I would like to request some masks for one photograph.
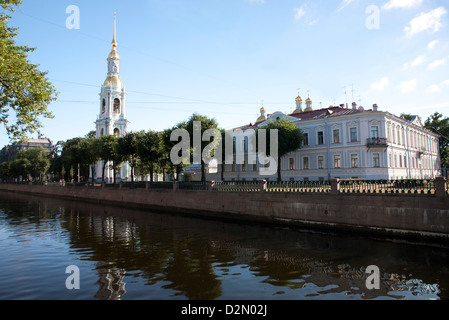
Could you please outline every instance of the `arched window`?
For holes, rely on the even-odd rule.
[[[119,114],[120,112],[120,100],[117,98],[115,98],[114,101],[114,112],[115,114]]]
[[[104,129],[102,128],[100,132],[100,136],[104,136]]]
[[[117,128],[114,129],[114,134],[116,137],[120,137],[120,130]]]
[[[102,99],[102,113],[103,115],[106,111],[106,103],[105,99]]]

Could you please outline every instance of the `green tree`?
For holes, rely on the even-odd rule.
[[[33,149],[22,150],[18,152],[17,157],[18,160],[24,159],[29,162],[26,172],[31,176],[34,181],[38,178],[41,179],[42,175],[46,173],[50,166],[50,161],[47,153],[44,149],[40,148],[31,148]]]
[[[160,165],[163,169],[163,173],[164,172],[175,175],[176,173],[176,180],[179,180],[179,176],[182,171],[183,164],[176,165],[171,162],[170,155],[173,148],[178,142],[171,141],[171,135],[174,130],[181,127],[185,126],[185,122],[183,125],[179,124],[177,126],[167,129],[166,129],[159,133],[160,137],[160,142],[161,156],[159,161]]]
[[[142,133],[139,137],[137,145],[137,154],[141,162],[143,167],[148,166],[150,175],[150,181],[153,182],[154,180],[155,165],[158,160],[160,156],[160,137],[156,131],[150,131]]]
[[[97,140],[95,137],[87,135],[86,138],[81,141],[79,148],[80,148],[80,152],[83,156],[85,163],[89,165],[91,169],[92,185],[94,184],[95,170],[96,164],[100,159]]]
[[[413,119],[413,115],[409,114],[402,113],[400,116],[402,118],[406,120],[411,121]]]
[[[440,153],[441,159],[441,164],[443,168],[449,168],[449,117],[444,117],[441,113],[436,112],[428,118],[425,123],[424,126],[439,136]]]
[[[10,162],[2,162],[4,163],[0,163],[0,176],[2,179],[3,180],[7,180],[10,176],[11,175],[10,168]]]
[[[17,178],[21,177],[22,181],[26,178],[28,177],[30,170],[30,161],[27,159],[21,158],[23,159],[17,159],[11,162],[10,165],[10,173],[12,177]]]
[[[51,102],[56,100],[57,94],[55,89],[46,77],[47,73],[39,70],[39,66],[31,63],[28,58],[28,54],[36,49],[25,46],[16,44],[17,28],[13,28],[8,25],[8,21],[11,17],[4,12],[0,12],[0,121],[4,126],[9,137],[12,141],[27,140],[28,134],[39,133],[42,126],[40,117],[49,118],[53,118],[53,114],[46,109]],[[0,0],[0,6],[5,11],[13,11],[15,6],[21,4],[21,0]]]
[[[203,134],[210,129],[214,129],[219,130],[217,120],[209,118],[205,116],[194,113],[185,124],[185,129],[189,132],[190,138],[190,145],[192,148],[191,156],[195,151],[194,138],[195,132],[194,123],[198,121],[201,125],[200,129],[201,137],[200,151],[201,155],[201,181],[204,183],[206,180],[206,164],[202,156],[203,150],[212,143],[218,143],[221,141],[202,141]]]
[[[97,151],[98,149],[98,158],[102,160],[103,161],[102,170],[102,183],[104,183],[105,169],[109,162],[114,160],[114,159],[116,148],[115,146],[117,142],[117,137],[113,135],[105,135],[95,140],[93,148],[94,147]]]
[[[139,139],[143,136],[144,132],[130,132],[123,136],[118,138],[117,143],[116,150],[117,154],[123,157],[121,161],[128,161],[129,165],[131,169],[131,183],[134,184],[134,172],[137,165],[138,156],[137,149]]]
[[[270,154],[273,146],[270,146],[270,130],[277,130],[278,134],[278,158],[276,159],[277,163],[277,180],[278,182],[282,181],[281,172],[281,158],[289,153],[299,149],[302,147],[304,136],[302,131],[291,121],[287,119],[278,119],[280,120],[272,121],[264,126],[257,129],[256,134],[258,137],[258,130],[263,129],[267,130],[267,143],[266,150],[268,157]]]
[[[79,174],[80,168],[82,172],[86,172],[87,167],[89,163],[86,162],[86,158],[84,153],[84,149],[82,149],[82,145],[85,139],[83,138],[75,138],[67,140],[64,144],[61,155],[63,164],[67,169],[68,167],[71,174],[71,179],[73,179],[75,175],[75,169],[79,181],[80,179]]]

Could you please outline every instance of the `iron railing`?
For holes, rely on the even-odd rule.
[[[412,179],[410,180],[377,180],[373,181],[357,180],[341,180],[339,191],[341,193],[360,193],[383,194],[435,194],[435,185],[433,180],[418,180]]]
[[[209,182],[133,182],[135,183],[128,182],[97,184],[93,185],[86,182],[78,183],[44,182],[36,182],[24,181],[10,182],[2,181],[3,184],[45,185],[55,187],[86,187],[95,188],[102,187],[110,189],[138,189],[161,190],[192,190],[222,192],[257,192],[280,193],[324,193],[345,194],[399,194],[422,195],[434,195],[437,193],[435,179],[381,180],[344,179],[339,181],[336,185],[328,181],[292,181],[284,182],[262,181],[241,181]],[[440,183],[438,194],[449,194],[449,181],[445,180],[443,185],[444,191],[442,191]]]

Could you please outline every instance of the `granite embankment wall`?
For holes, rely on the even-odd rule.
[[[166,190],[124,189],[81,187],[66,187],[52,186],[1,184],[0,190],[68,199],[76,201],[92,201],[96,203],[118,205],[206,217],[208,218],[240,220],[250,222],[259,222],[302,227],[313,229],[320,229],[361,232],[406,237],[422,237],[449,241],[449,198],[426,195],[405,195],[377,194],[373,195],[355,194],[311,194],[256,192],[230,192]]]

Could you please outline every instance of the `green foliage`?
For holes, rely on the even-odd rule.
[[[443,168],[449,168],[449,117],[444,117],[441,113],[436,112],[426,120],[424,126],[428,129],[440,136],[439,140],[441,160],[441,164]]]
[[[272,146],[270,146],[270,130],[277,130],[278,134],[278,157],[277,161],[278,169],[278,181],[281,181],[281,158],[289,153],[299,149],[302,147],[304,136],[302,131],[291,121],[287,119],[278,119],[280,120],[272,121],[264,126],[257,129],[256,132],[256,136],[258,136],[258,130],[263,129],[267,130],[267,145],[266,147],[267,155],[270,155],[270,151]]]
[[[25,46],[17,45],[15,39],[17,35],[17,29],[8,26],[8,22],[9,16],[2,12],[0,14],[0,121],[4,126],[9,137],[12,141],[26,140],[28,135],[38,132],[39,134],[42,127],[40,117],[53,118],[53,114],[47,110],[48,105],[56,99],[57,94],[55,89],[46,77],[47,73],[39,70],[39,66],[32,63],[28,60],[28,54],[36,50]],[[12,11],[14,6],[22,3],[18,0],[0,0],[0,4],[3,9]]]
[[[46,173],[50,166],[50,161],[48,158],[48,153],[44,149],[40,148],[33,148],[26,150],[21,150],[17,155],[17,160],[13,162],[18,162],[19,171],[21,171],[21,175],[30,175],[33,180],[40,177]]]
[[[95,140],[92,147],[96,149],[98,152],[98,158],[102,160],[103,160],[102,177],[102,182],[104,182],[104,178],[105,170],[106,166],[109,161],[114,161],[115,159],[116,145],[117,141],[117,137],[113,135],[105,135]]]
[[[138,141],[142,133],[129,132],[122,137],[118,138],[116,148],[116,153],[123,156],[123,161],[128,161],[131,168],[131,181],[134,182],[134,172],[137,165],[137,149]]]
[[[205,148],[212,142],[208,141],[202,141],[203,134],[210,129],[218,129],[218,124],[216,120],[207,117],[203,115],[197,114],[195,113],[184,123],[181,124],[181,128],[185,128],[189,133],[191,141],[190,144],[192,148],[191,156],[195,151],[199,151],[194,149],[194,133],[195,135],[194,128],[194,122],[201,122],[201,135],[200,139],[201,143],[200,149],[201,157],[202,159],[202,153]],[[202,171],[201,180],[204,183],[206,179],[205,174],[205,164],[203,160],[201,160],[201,173]],[[215,141],[214,143],[219,143],[219,141]]]
[[[152,183],[154,180],[155,164],[159,159],[161,154],[160,149],[160,137],[158,133],[150,130],[151,131],[140,133],[138,137],[137,146],[137,155],[141,162],[141,169],[147,167],[150,174],[150,178]]]

